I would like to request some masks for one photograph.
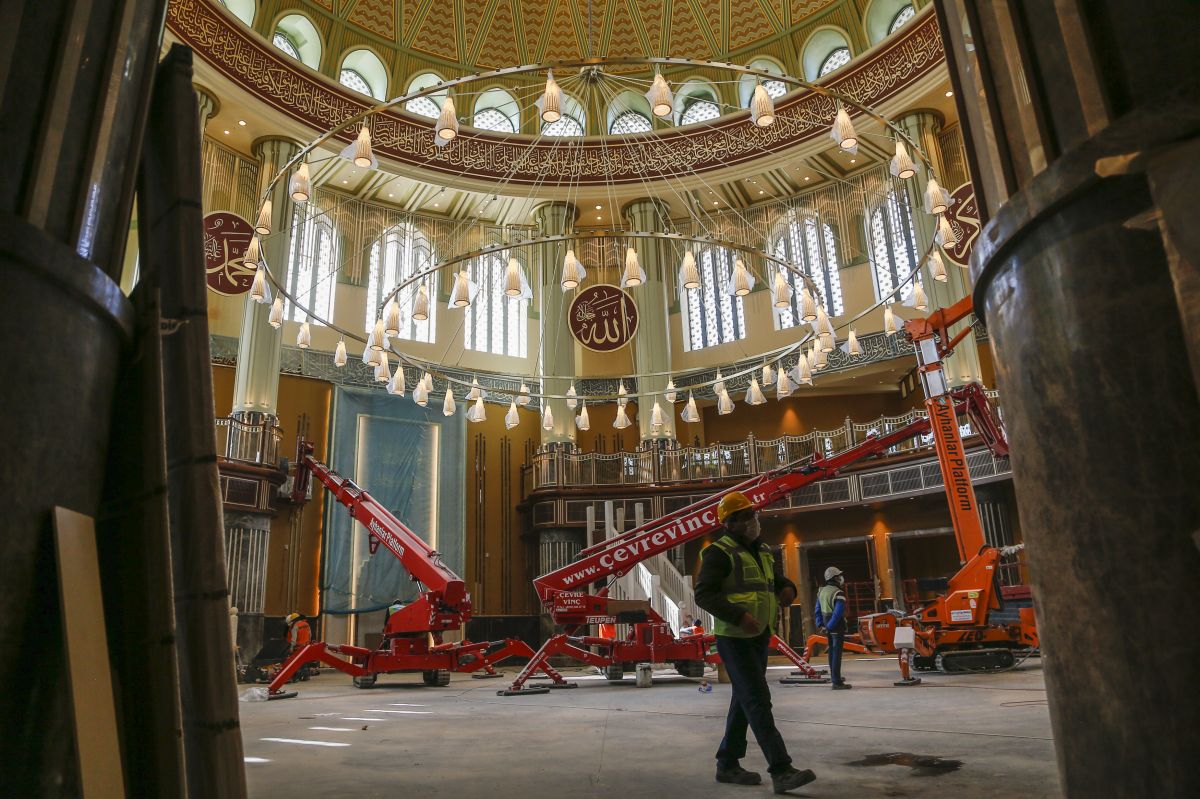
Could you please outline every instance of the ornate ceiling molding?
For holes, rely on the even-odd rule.
[[[371,127],[376,154],[415,168],[456,178],[501,179],[509,185],[536,185],[567,178],[580,185],[637,184],[650,179],[727,169],[826,135],[836,109],[834,99],[807,90],[782,100],[777,108],[775,125],[762,129],[747,124],[745,114],[730,115],[707,126],[631,136],[535,142],[533,137],[502,138],[471,129],[443,148],[435,147],[429,120],[390,110],[374,116]],[[168,29],[220,73],[273,108],[321,133],[371,108],[360,96],[297,64],[217,9],[215,0],[173,0],[168,6]],[[934,14],[929,14],[827,85],[869,107],[876,107],[943,64],[944,54]]]

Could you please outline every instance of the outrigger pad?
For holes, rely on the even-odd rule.
[[[516,690],[509,689],[507,690],[497,690],[497,696],[517,696],[549,693],[549,687],[532,686]]]
[[[779,679],[780,684],[789,685],[828,685],[832,681],[827,677],[820,677],[814,678],[806,677],[790,676]]]
[[[813,670],[823,674],[828,672],[828,666],[812,666]],[[795,677],[802,677],[806,676],[806,673],[795,669],[794,671],[790,672],[790,676]]]
[[[578,687],[578,684],[573,682],[553,683],[554,682],[545,685],[550,689],[573,689]]]
[[[504,676],[502,672],[498,672],[493,674],[485,673],[472,673],[471,676],[474,679],[488,679],[500,677]]]
[[[911,677],[907,679],[898,681],[893,683],[894,686],[903,687],[918,685],[923,681],[918,677]]]
[[[298,696],[298,691],[294,690],[288,691],[281,691],[277,693],[268,694],[268,699],[271,700],[293,698]]]

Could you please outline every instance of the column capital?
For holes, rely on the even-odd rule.
[[[659,198],[647,197],[633,200],[625,204],[621,209],[621,214],[629,224],[640,232],[663,232],[669,227],[670,213],[670,205]]]
[[[543,235],[559,235],[568,232],[578,218],[578,209],[573,203],[562,201],[552,201],[539,204],[533,208],[531,214],[535,221],[541,227]]]
[[[915,109],[896,116],[893,120],[895,124],[911,136],[923,129],[931,132],[935,135],[945,127],[945,115],[934,109]]]
[[[199,84],[192,84],[197,96],[198,105],[200,130],[202,135],[207,124],[220,110],[221,106],[220,102],[213,91]]]

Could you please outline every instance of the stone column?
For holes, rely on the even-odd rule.
[[[938,135],[942,126],[941,116],[931,111],[919,111],[899,118],[896,123],[920,148],[932,162],[941,184],[944,172]],[[948,279],[945,283],[931,279],[928,269],[922,268],[922,283],[930,302],[929,312],[951,305],[970,292],[968,272],[943,256]],[[924,212],[924,189],[929,177],[927,169],[919,168],[916,176],[904,182],[911,206],[918,253],[924,253],[934,240],[938,217]],[[945,372],[952,387],[980,380],[982,375],[974,332],[969,332],[945,361]],[[968,319],[950,328],[950,333],[955,334],[970,325]],[[949,191],[953,191],[956,186],[944,186]]]
[[[201,136],[203,136],[208,122],[220,111],[220,102],[211,91],[206,88],[199,85],[194,85],[197,97],[199,116],[199,123]]]
[[[547,394],[565,395],[575,372],[574,341],[567,322],[567,313],[574,292],[564,292],[560,284],[563,259],[567,246],[560,242],[534,246],[534,263],[529,266],[531,283],[535,283],[536,300],[540,304],[542,389]],[[554,419],[553,430],[542,430],[542,446],[573,448],[576,439],[574,411],[567,407],[565,399],[547,400]],[[577,217],[575,205],[563,202],[552,202],[535,207],[533,214],[544,236],[553,236],[570,232]]]
[[[635,368],[640,375],[655,372],[669,372],[671,367],[671,348],[667,312],[667,272],[672,266],[671,250],[663,241],[651,239],[634,239],[632,245],[647,276],[646,284],[628,290],[634,298],[638,309],[638,329],[633,342]],[[641,442],[672,441],[676,440],[676,421],[674,407],[663,399],[661,393],[668,383],[669,375],[651,377],[647,376],[638,378],[638,411],[637,420]],[[666,232],[669,221],[669,207],[658,199],[645,198],[632,201],[621,210],[629,230],[637,232]],[[665,425],[657,430],[652,427],[652,410],[656,399],[663,409]]]

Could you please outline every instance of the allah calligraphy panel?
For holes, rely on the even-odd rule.
[[[595,285],[582,290],[571,304],[568,315],[568,324],[575,339],[585,348],[599,352],[611,352],[626,346],[632,339],[638,327],[638,312],[633,298],[621,288],[611,285]]]
[[[979,212],[972,183],[965,183],[957,188],[952,194],[953,202],[944,215],[950,224],[957,240],[954,246],[943,249],[949,259],[963,268],[968,268],[973,245],[980,232]]]
[[[236,214],[225,211],[216,211],[205,216],[203,222],[203,243],[207,285],[213,291],[221,295],[230,296],[242,294],[249,290],[253,281],[255,269],[244,265],[245,252],[254,233],[251,223]]]

